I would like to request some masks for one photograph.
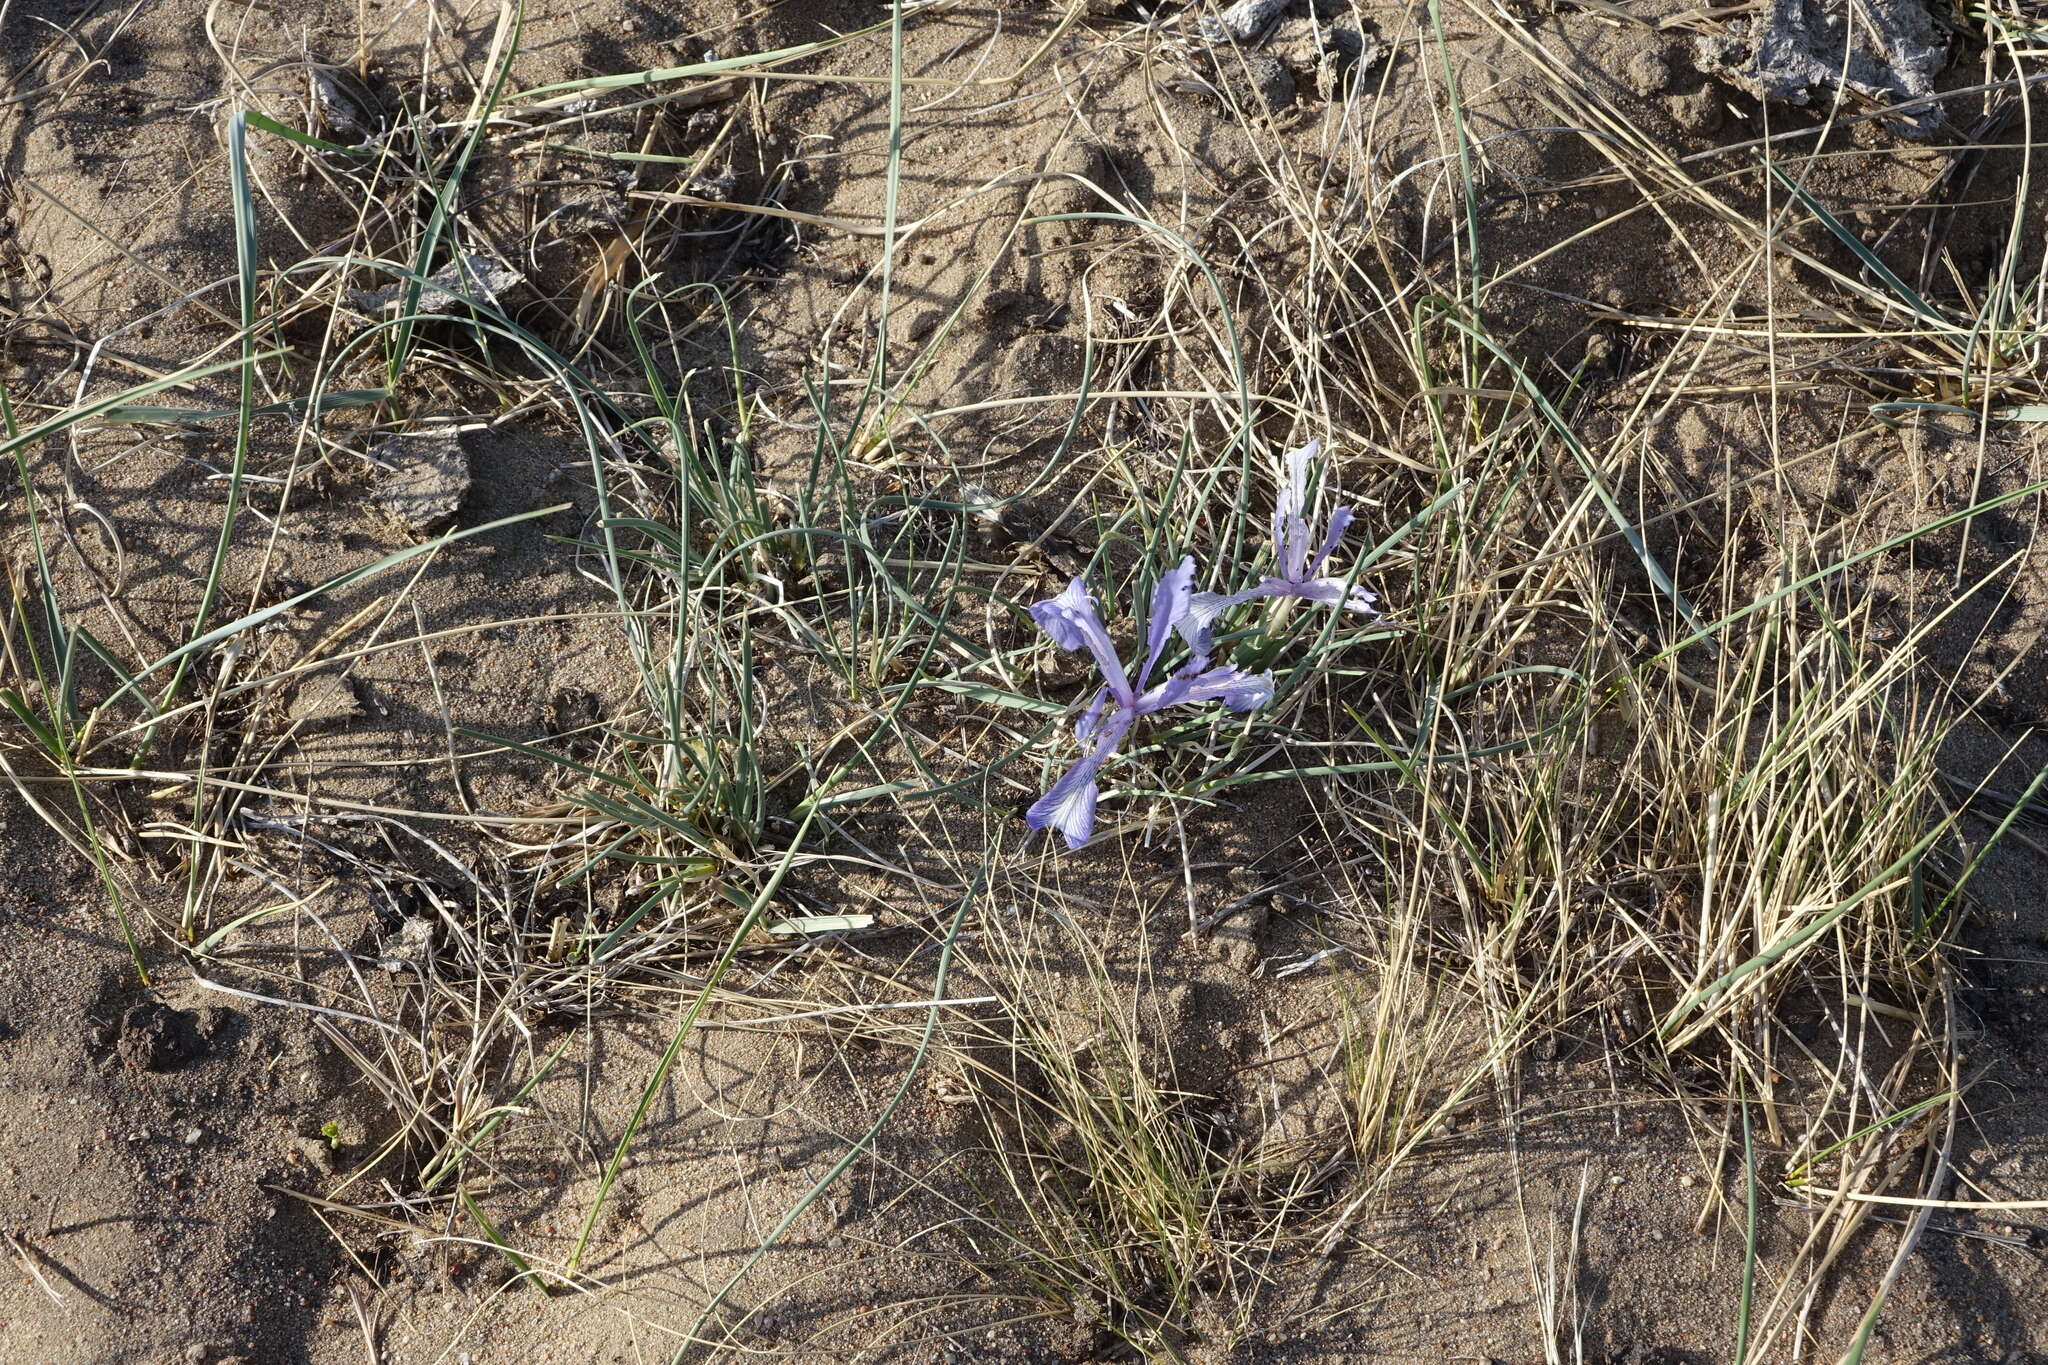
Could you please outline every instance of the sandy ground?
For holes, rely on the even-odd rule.
[[[503,869],[491,839],[548,799],[549,770],[512,752],[454,768],[457,726],[535,743],[616,712],[636,687],[579,537],[595,513],[587,455],[557,410],[521,410],[452,365],[420,376],[410,412],[461,427],[471,478],[458,526],[568,505],[427,557],[407,586],[363,584],[281,620],[259,645],[270,668],[395,636],[432,638],[262,692],[231,724],[277,755],[271,790],[249,801],[251,865],[224,865],[206,888],[211,926],[293,899],[308,910],[251,926],[229,959],[199,963],[152,939],[153,989],[135,979],[89,864],[13,797],[0,807],[0,1161],[10,1272],[0,1278],[0,1358],[10,1362],[618,1362],[666,1359],[706,1299],[891,1100],[922,1021],[701,1032],[659,1093],[573,1290],[520,1283],[447,1191],[424,1196],[415,1133],[376,1077],[409,1067],[410,1038],[291,1006],[377,997],[422,1032],[456,969],[386,968],[407,906],[473,895],[454,867]],[[1069,886],[1100,918],[1035,941],[1061,1048],[1091,1036],[1089,957],[1137,1001],[1129,1027],[1225,1154],[1260,1163],[1262,1203],[1239,1212],[1256,1255],[1211,1278],[1157,1350],[1188,1362],[1415,1360],[1702,1362],[1728,1359],[1744,1253],[1724,1103],[1623,1044],[1642,1030],[1626,999],[1574,1015],[1420,1145],[1392,1189],[1355,1208],[1327,1154],[1342,1125],[1343,1021],[1357,1005],[1340,973],[1285,972],[1346,934],[1314,879],[1330,854],[1312,796],[1288,795],[1206,823],[1199,876],[1163,845],[1077,860]],[[943,448],[904,436],[904,484],[952,462],[997,488],[1063,424],[1023,399],[1072,389],[1198,391],[1214,382],[1213,350],[1143,343],[1142,320],[1176,298],[1236,320],[1254,376],[1304,341],[1265,325],[1265,293],[1316,267],[1280,230],[1270,165],[1307,197],[1412,173],[1384,202],[1386,239],[1425,264],[1447,254],[1443,70],[1431,32],[1406,9],[1296,5],[1249,58],[1188,56],[1125,5],[1063,25],[1056,7],[949,7],[910,27],[900,222],[928,222],[897,257],[885,343],[908,362],[930,348],[916,403],[958,417]],[[462,110],[499,16],[485,4],[15,4],[2,6],[5,377],[17,406],[113,391],[221,344],[235,270],[222,136],[226,110],[252,97],[308,120],[307,55]],[[462,204],[463,229],[522,271],[521,318],[565,336],[593,318],[614,237],[652,211],[677,213],[671,278],[730,285],[739,360],[759,386],[755,456],[770,486],[790,487],[811,452],[804,378],[824,344],[853,373],[871,357],[888,135],[887,43],[863,39],[689,109],[572,111],[574,137],[488,143]],[[1087,1307],[1054,1313],[1025,1259],[969,1216],[1017,1201],[992,1153],[1036,1139],[973,1101],[977,1014],[963,1011],[871,1150],[746,1279],[722,1355],[810,1361],[1111,1361],[1129,1350]],[[1494,22],[1454,6],[1442,44],[1481,163],[1491,331],[1554,379],[1587,363],[1580,430],[1622,430],[1672,337],[1652,320],[1700,314],[1744,263],[1696,203],[1657,208],[1557,112],[1548,76]],[[1641,436],[1634,482],[1709,492],[1747,481],[1760,507],[1881,504],[1865,543],[2048,473],[2041,432],[1907,412],[1891,425],[1856,420],[1820,302],[1777,360],[1783,395],[1711,373]],[[33,457],[41,497],[67,515],[60,593],[102,633],[146,653],[175,645],[194,607],[223,501],[218,430],[104,425]],[[561,1050],[466,1180],[504,1240],[538,1259],[565,1257],[674,1018],[675,992],[526,1017],[477,1068],[496,1100]],[[1924,640],[1925,666],[1975,699],[1945,762],[1958,782],[2020,790],[2048,759],[2048,561],[2034,544],[2039,498],[1873,563],[1868,578],[1904,632],[1961,581],[1996,583]],[[2048,1183],[2048,1062],[2038,1044],[2048,973],[2041,845],[2014,841],[1976,876],[1953,1005],[1968,1091],[1952,1198],[2039,1200]],[[1814,125],[1813,111],[1761,102],[1697,56],[1708,19],[1652,5],[1544,9],[1517,20],[1674,157]],[[1941,1212],[1895,1282],[1866,1360],[1964,1362],[2048,1359],[2039,1215]],[[767,10],[544,1],[527,8],[512,88],[809,43],[883,18],[873,5],[790,4]],[[225,581],[239,609],[419,542],[384,510],[347,414],[310,473],[256,492]],[[798,1010],[929,973],[938,894],[856,872],[816,875],[804,895],[882,908],[897,936],[785,970],[748,954],[727,986]],[[1834,134],[1807,184],[1859,231],[1913,221],[1948,153],[1865,119]],[[253,155],[266,267],[318,261],[361,229],[347,179],[273,137]],[[2043,234],[2008,245],[2011,221],[2048,222],[2017,119],[1995,137],[1943,243],[1959,279],[2011,248],[2040,268]],[[1889,1267],[1899,1225],[1871,1219],[1845,1244],[1773,1359],[1836,1357]],[[160,920],[177,923],[187,878],[146,834],[177,805],[137,789],[119,858]],[[1418,414],[1353,412],[1356,482],[1424,454]],[[890,849],[974,850],[982,829],[942,813],[867,831]],[[1184,930],[1279,869],[1307,889],[1192,938]],[[985,939],[963,953],[961,997],[1014,989],[1017,969]],[[1765,1199],[1764,1263],[1799,1247],[1812,1215]],[[1167,224],[1214,267],[1220,305],[1170,242],[1111,216],[1131,209]],[[296,423],[259,422],[254,468],[300,467]],[[790,714],[809,704],[800,661],[765,659],[760,684]],[[1141,403],[1108,402],[1089,419],[1094,440],[1146,440]],[[702,171],[569,155],[646,148],[654,134]],[[659,206],[642,191],[789,209],[795,218]],[[1828,291],[1819,272],[1791,265],[1740,293]],[[1810,223],[1797,245],[1836,272],[1859,264]],[[1678,564],[1710,552],[1666,522],[1649,546]],[[1390,359],[1332,336],[1329,362],[1374,370]],[[1917,276],[1922,236],[1902,230],[1885,255]],[[1376,127],[1372,165],[1345,136],[1363,107]],[[325,322],[299,316],[284,341],[317,350]],[[1725,190],[1738,209],[1762,212],[1753,178]],[[1780,479],[1785,453],[1829,450]],[[233,403],[222,377],[190,397]],[[400,810],[433,847],[379,817]]]

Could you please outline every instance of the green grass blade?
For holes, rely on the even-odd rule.
[[[467,1191],[463,1190],[458,1193],[463,1207],[488,1241],[515,1270],[519,1278],[532,1279],[544,1295],[551,1292],[549,1286],[536,1275],[528,1261],[519,1253],[511,1248]]]
[[[433,209],[424,227],[399,311],[402,319],[396,333],[387,373],[387,386],[395,388],[410,353],[420,297],[446,227],[451,218],[467,169],[490,124],[491,115],[503,95],[519,45],[524,19],[524,0],[517,0],[512,9],[509,37],[504,33],[502,19],[498,36],[505,39],[501,49],[494,43],[497,61],[474,125],[449,173],[435,193]]]
[[[1773,161],[1759,152],[1758,160],[1802,206],[1810,212],[1839,240],[1912,311],[1949,331],[1960,330],[1886,266],[1880,258],[1842,223],[1803,186],[1792,179]]]
[[[693,78],[764,69],[812,56],[888,28],[890,21],[884,20],[831,38],[758,53],[679,66],[565,81],[523,90],[511,98],[521,107],[540,98],[609,91]]]
[[[321,151],[357,157],[373,157],[380,154],[377,149],[347,146],[319,138],[290,127],[257,111],[246,111],[238,116],[250,126],[307,147]]]
[[[237,259],[241,325],[238,399],[234,446],[221,524],[190,632],[195,637],[203,632],[216,604],[239,513],[249,451],[255,389],[256,264],[259,245],[247,160],[245,114],[240,110],[229,120],[228,141],[233,230]],[[182,660],[153,706],[159,713],[174,705],[188,668]],[[193,801],[202,802],[204,794],[203,776],[194,786]],[[154,738],[153,730],[142,740],[141,751],[147,752]]]
[[[1795,1186],[1803,1183],[1806,1173],[1815,1165],[1834,1153],[1875,1133],[1911,1118],[1937,1105],[1960,1097],[1959,1092],[1948,1090],[1906,1107],[1867,1125],[1848,1136],[1818,1151],[1789,1169],[1784,1178],[1784,1184]]]
[[[930,689],[964,696],[987,705],[1051,716],[1063,716],[1074,708],[1068,705],[1016,693],[990,685],[957,678],[919,679],[891,691],[904,692],[914,689]]]
[[[102,418],[110,411],[133,404],[137,400],[244,367],[244,360],[238,359],[195,366],[166,375],[112,395],[77,406],[25,430],[12,432],[0,450],[0,455],[17,456],[28,447],[83,423]],[[257,363],[287,355],[284,349],[258,352],[251,358]]]
[[[321,395],[317,400],[293,399],[256,406],[250,410],[250,416],[301,416],[310,411],[319,416],[331,411],[382,404],[391,398],[390,389],[347,390]],[[117,424],[189,425],[241,416],[241,409],[190,409],[145,405],[126,405],[102,413],[101,420]]]
[[[61,760],[65,753],[65,746],[60,736],[35,714],[18,693],[11,689],[0,689],[0,700],[32,734],[38,745],[55,758]]]

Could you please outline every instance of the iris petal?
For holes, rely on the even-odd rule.
[[[1062,835],[1070,852],[1083,846],[1092,835],[1099,790],[1096,780],[1097,771],[1117,749],[1133,720],[1131,713],[1118,707],[1096,733],[1094,746],[1070,767],[1066,773],[1026,812],[1026,824],[1033,829],[1053,828]]]
[[[1355,516],[1351,508],[1339,508],[1332,515],[1322,545],[1307,566],[1307,573],[1313,574],[1319,571],[1331,556],[1340,543],[1346,530]]]
[[[1247,674],[1232,666],[1222,665],[1200,672],[1182,671],[1141,697],[1138,704],[1138,714],[1147,714],[1178,705],[1193,705],[1220,700],[1233,711],[1246,712],[1264,704],[1274,695],[1274,685],[1270,674]]]
[[[1232,594],[1194,593],[1185,614],[1175,623],[1175,627],[1187,642],[1194,657],[1189,667],[1198,670],[1206,666],[1213,647],[1212,633],[1214,624],[1224,612],[1264,594],[1259,587]]]
[[[1031,617],[1062,650],[1087,649],[1093,656],[1111,690],[1120,701],[1128,702],[1135,695],[1083,579],[1075,576],[1066,590],[1054,597],[1034,604],[1029,609]]]
[[[1025,820],[1031,829],[1055,829],[1062,835],[1069,851],[1083,847],[1092,834],[1099,789],[1094,776],[1102,761],[1091,754],[1076,762],[1049,791],[1029,808]]]
[[[1293,587],[1294,594],[1315,602],[1326,604],[1341,604],[1349,611],[1376,616],[1377,595],[1361,586],[1351,585],[1347,588],[1346,580],[1338,577],[1323,577]]]
[[[1110,694],[1105,688],[1098,691],[1092,702],[1076,724],[1076,737],[1085,742],[1095,732]]]
[[[1174,568],[1163,575],[1154,589],[1147,635],[1148,652],[1143,666],[1136,677],[1133,690],[1141,692],[1158,660],[1173,636],[1176,624],[1186,615],[1190,607],[1195,568],[1192,556],[1187,556]]]
[[[1285,455],[1286,481],[1276,500],[1274,523],[1275,552],[1283,577],[1296,582],[1306,575],[1310,533],[1305,517],[1307,506],[1307,475],[1309,464],[1320,451],[1320,439],[1314,439]]]
[[[1287,518],[1284,534],[1277,548],[1276,556],[1281,577],[1293,582],[1302,581],[1307,575],[1310,532],[1306,519],[1297,516]]]

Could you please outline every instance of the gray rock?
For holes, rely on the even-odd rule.
[[[374,490],[375,501],[392,517],[415,532],[431,532],[453,520],[472,486],[469,464],[459,436],[451,431],[393,437],[379,444],[370,454],[380,467]]]
[[[1362,35],[1359,31],[1335,26],[1325,36],[1329,48],[1318,67],[1318,88],[1325,99],[1333,99],[1343,92],[1346,85],[1381,70],[1391,56],[1391,46],[1378,38]]]
[[[468,253],[427,277],[414,310],[423,314],[448,314],[468,306],[469,299],[494,306],[524,283],[524,277],[507,264],[481,253]],[[402,280],[377,289],[351,291],[349,298],[353,306],[371,316],[393,313],[403,306],[408,283]]]
[[[1197,26],[1200,37],[1213,44],[1255,42],[1271,27],[1288,6],[1291,0],[1237,0],[1218,15],[1204,17]]]
[[[732,201],[738,186],[738,174],[732,166],[727,165],[693,178],[685,187],[687,193],[703,199],[721,202]]]
[[[1856,0],[1852,20],[1850,0],[1769,0],[1767,12],[1744,28],[1732,26],[1728,36],[1700,40],[1701,65],[1725,67],[1728,78],[1761,97],[1803,105],[1840,88],[1887,105],[1930,94],[1947,57],[1922,0]],[[1940,105],[1930,104],[1901,113],[1891,121],[1902,133],[1921,138],[1936,132],[1946,117]]]

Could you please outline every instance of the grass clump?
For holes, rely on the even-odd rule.
[[[240,320],[219,349],[173,375],[7,427],[30,553],[11,573],[5,772],[29,805],[92,860],[135,961],[182,954],[244,995],[317,1013],[395,1117],[328,1205],[482,1238],[522,1281],[616,1297],[602,1215],[675,1108],[679,1069],[719,1027],[785,1027],[843,1068],[881,1037],[903,1064],[697,1298],[666,1351],[730,1350],[758,1314],[735,1306],[804,1215],[853,1183],[897,1179],[959,1243],[990,1304],[1085,1334],[1090,1348],[1164,1359],[1258,1334],[1304,1282],[1372,1259],[1400,1204],[1475,1128],[1498,1138],[1519,1182],[1540,1065],[1625,1066],[1687,1131],[1711,1177],[1703,1217],[1740,1235],[1739,1357],[1808,1339],[1812,1299],[1885,1197],[1940,1197],[1962,1098],[1954,961],[1988,783],[1956,779],[1949,756],[1983,700],[1928,667],[2034,541],[1937,601],[1885,612],[1871,582],[2036,500],[2043,483],[1978,478],[1964,504],[1929,514],[1814,495],[1845,445],[1942,408],[1976,414],[1980,458],[1996,413],[2040,403],[2040,287],[2008,249],[1980,290],[1907,273],[1826,204],[1806,144],[1788,135],[1751,160],[1674,155],[1532,28],[1469,13],[1545,82],[1541,98],[1602,171],[1544,192],[1627,188],[1621,218],[1663,221],[1674,259],[1735,261],[1663,314],[1566,300],[1626,339],[1634,367],[1598,366],[1581,336],[1535,351],[1516,302],[1568,241],[1514,254],[1501,238],[1469,70],[1453,64],[1450,10],[1410,17],[1442,115],[1431,156],[1396,158],[1365,86],[1330,99],[1317,155],[1276,134],[1229,205],[1081,185],[1102,208],[1034,213],[1045,170],[1001,175],[906,225],[910,13],[872,31],[740,57],[517,90],[521,26],[509,8],[457,120],[403,108],[382,136],[350,148],[254,108],[228,124]],[[420,586],[444,550],[539,519],[610,637],[611,692],[536,734],[440,706],[452,803],[322,805],[288,743],[237,728],[308,673],[430,648]],[[746,292],[680,269],[709,156],[663,152],[659,121],[710,80],[832,79],[794,64],[888,38],[884,213],[868,270],[806,366],[778,395],[751,352]],[[53,565],[34,452],[93,425],[163,419],[151,398],[234,375],[236,401],[180,420],[234,424],[227,497],[188,621],[165,651],[110,647]],[[295,592],[229,570],[272,554],[244,521],[259,478],[290,488],[361,441],[454,400],[483,426],[531,418],[573,444],[577,500],[428,536]],[[489,251],[464,197],[514,143],[563,149],[577,119],[647,109],[655,121],[627,162],[689,172],[604,237],[574,299],[425,306],[436,270]],[[890,331],[907,250],[980,201],[998,201],[1000,252],[1142,257],[1157,289],[1107,307],[1080,283],[1078,372],[1029,394],[967,399],[935,382],[998,276],[982,262],[907,347]],[[1244,714],[1158,708],[1099,759],[1104,825],[1063,823],[1072,854],[1017,835],[1072,753],[1065,732],[1103,685],[1038,634],[1048,598],[1079,577],[1106,603],[1240,590],[1205,642],[1137,633],[1170,677],[1194,657],[1271,684]],[[230,914],[220,888],[247,869],[289,891],[315,857],[367,885],[393,925],[316,988],[243,949],[278,908]],[[518,1205],[509,1152],[617,1028],[655,1041],[614,1115],[576,1120],[574,1238],[549,1255]],[[252,128],[367,205],[347,242],[278,268],[262,253],[246,141]],[[1337,565],[1274,565],[1270,510],[1292,497],[1282,451],[1321,439],[1359,511]],[[967,1193],[891,1163],[927,1066],[964,1077]],[[1581,1351],[1584,1188],[1543,1265],[1524,1226],[1547,1357]],[[1164,976],[1214,989],[1218,942],[1246,944],[1217,1015],[1262,1045],[1214,1072]],[[138,911],[137,806],[172,789],[179,913]],[[346,601],[376,638],[286,662],[250,644],[294,611]],[[1672,449],[1675,422],[1737,405],[1756,422],[1751,450]],[[1809,1216],[1799,1238],[1762,1232],[1772,1175]],[[400,283],[394,314],[347,321],[348,284]],[[518,774],[517,807],[479,805],[464,783],[497,764]],[[1819,397],[1846,427],[1799,447],[1794,412]],[[720,234],[818,221],[767,201]],[[1082,11],[1077,6],[1001,85],[1006,99]],[[1303,1036],[1286,1103],[1268,1071]],[[265,423],[290,427],[292,452],[273,468]],[[1860,1351],[1895,1273],[1857,1316]],[[1168,57],[1142,25],[1116,40]]]

